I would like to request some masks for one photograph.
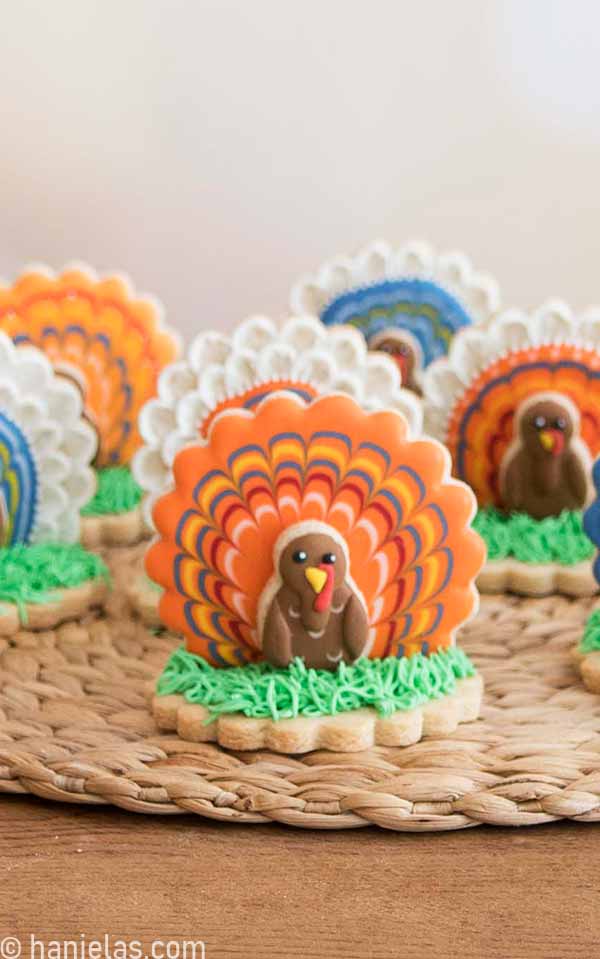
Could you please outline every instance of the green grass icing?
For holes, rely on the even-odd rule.
[[[249,717],[279,719],[301,716],[325,716],[365,707],[373,707],[381,716],[388,716],[398,710],[407,710],[454,692],[457,680],[475,675],[474,666],[464,652],[455,647],[426,656],[419,653],[409,658],[361,659],[351,665],[340,663],[335,671],[307,668],[302,660],[296,658],[288,668],[276,668],[267,663],[216,669],[200,657],[180,647],[171,656],[157,686],[158,695],[182,694],[188,702],[205,706],[209,711],[207,723],[224,714],[239,712]]]
[[[107,567],[99,557],[86,551],[78,544],[41,544],[32,546],[16,545],[0,549],[0,602],[16,604],[23,619],[26,604],[42,604],[48,602],[57,591],[78,586],[92,579],[104,578],[108,582],[109,576]]]
[[[555,517],[536,520],[523,513],[504,514],[491,506],[478,511],[473,526],[486,542],[489,560],[500,560],[510,557],[524,563],[534,564],[555,563],[568,566],[591,559],[595,548],[583,530],[582,513],[566,511]]]
[[[93,499],[80,511],[85,516],[95,516],[111,514],[122,514],[134,510],[142,500],[142,491],[133,477],[129,468],[124,465],[102,469],[97,472],[98,487]]]
[[[586,623],[582,640],[579,646],[579,651],[585,654],[600,650],[600,609],[596,609],[590,615]]]

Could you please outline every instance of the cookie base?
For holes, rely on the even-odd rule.
[[[116,514],[90,515],[81,517],[81,543],[86,548],[95,548],[103,546],[127,546],[136,544],[150,534],[143,516],[142,507],[138,507],[126,513]]]
[[[600,650],[596,650],[588,653],[582,653],[577,645],[572,652],[572,658],[581,676],[583,683],[590,693],[600,694]]]
[[[159,613],[159,602],[163,591],[154,587],[143,574],[136,576],[131,584],[126,587],[125,593],[132,611],[142,622],[146,626],[152,628],[159,628],[163,626]]]
[[[357,752],[377,746],[407,746],[416,743],[424,736],[448,735],[455,731],[459,724],[477,719],[480,711],[483,691],[483,680],[479,674],[457,681],[457,687],[454,693],[407,711],[399,710],[389,717],[381,717],[374,709],[364,708],[329,716],[275,720],[250,718],[238,713],[221,716],[210,724],[204,724],[209,713],[206,707],[188,702],[181,694],[153,695],[152,710],[159,729],[177,732],[181,739],[191,742],[216,742],[222,747],[237,751],[264,749],[279,753],[294,754],[320,749],[336,752]]]
[[[19,609],[14,603],[0,602],[0,637],[12,636],[23,629],[35,631],[52,629],[64,621],[81,618],[89,609],[102,605],[109,588],[105,579],[94,579],[79,586],[61,590],[51,594],[52,598],[47,603],[29,604],[25,605],[25,615],[21,617]]]
[[[477,579],[477,587],[481,593],[500,593],[509,592],[528,597],[541,597],[558,594],[575,597],[587,597],[598,593],[598,584],[593,574],[591,560],[568,566],[557,564],[527,564],[511,558],[504,560],[496,560],[488,561]]]

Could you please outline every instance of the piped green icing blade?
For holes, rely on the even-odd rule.
[[[125,466],[103,468],[97,472],[98,488],[92,500],[82,509],[81,514],[85,516],[117,515],[132,511],[140,504],[142,497],[142,491],[136,482],[129,468]]]
[[[100,557],[86,551],[78,544],[40,544],[31,546],[17,545],[0,549],[0,602],[16,604],[22,614],[27,604],[44,604],[55,598],[57,592],[79,586],[91,580],[102,579],[109,581],[108,569]]]
[[[206,707],[209,711],[208,723],[224,714],[239,712],[248,717],[280,719],[302,716],[326,716],[370,706],[382,716],[388,716],[399,710],[409,710],[430,701],[455,692],[457,680],[475,675],[474,666],[463,651],[454,647],[426,656],[419,653],[411,657],[375,659],[361,659],[351,665],[341,662],[335,671],[307,668],[302,660],[296,659],[286,668],[276,668],[267,663],[217,669],[200,657],[180,647],[171,656],[157,686],[158,695],[181,694],[187,701]]]
[[[557,516],[536,520],[525,514],[517,513],[506,515],[491,506],[478,511],[473,526],[486,542],[489,560],[502,560],[510,557],[527,564],[547,564],[552,563],[569,566],[591,559],[594,553],[594,546],[583,531],[582,513],[566,511]]]

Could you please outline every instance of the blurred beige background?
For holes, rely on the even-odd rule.
[[[334,253],[351,251],[372,238],[426,238],[439,248],[461,248],[499,279],[505,304],[535,305],[549,294],[563,296],[578,308],[600,300],[597,233],[600,221],[600,5],[592,0],[419,0],[297,0],[23,0],[5,3],[0,68],[0,215],[1,219],[0,274],[11,279],[24,262],[44,260],[56,268],[72,258],[86,259],[101,270],[119,267],[164,301],[171,321],[189,335],[203,325],[229,326],[249,312],[283,312],[292,280]]]

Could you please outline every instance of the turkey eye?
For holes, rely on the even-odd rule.
[[[563,432],[566,428],[566,420],[562,417],[560,417],[556,419],[555,423],[555,427]]]
[[[304,563],[307,559],[307,553],[303,550],[298,550],[293,553],[292,558],[295,563]]]
[[[322,557],[322,563],[324,564],[331,565],[335,564],[336,560],[336,555],[333,553],[325,553]]]
[[[536,429],[543,429],[546,425],[546,421],[545,417],[541,416],[536,416],[534,420],[534,425]]]

